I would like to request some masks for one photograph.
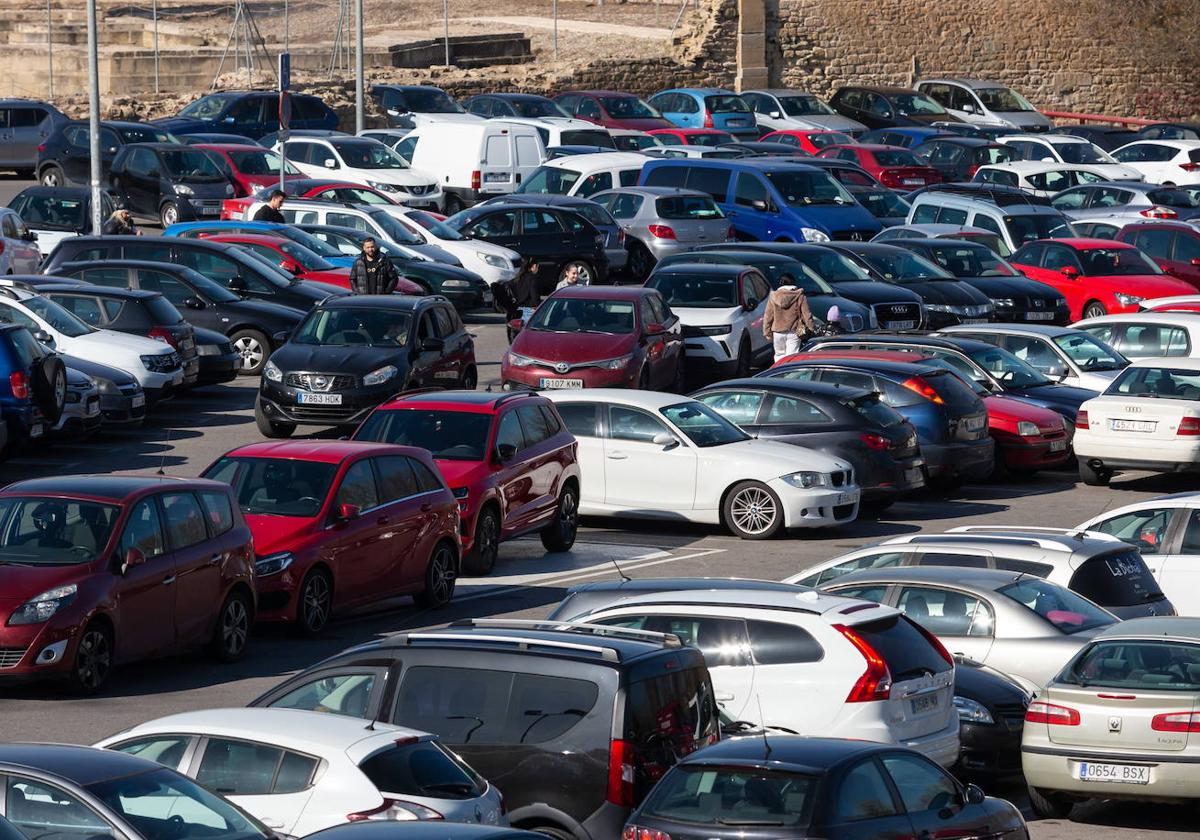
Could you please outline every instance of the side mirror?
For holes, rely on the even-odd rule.
[[[977,784],[971,783],[966,786],[964,793],[964,800],[967,805],[979,805],[985,802],[986,796],[983,790]]]
[[[1065,266],[1060,269],[1060,273],[1066,278],[1074,280],[1080,276],[1079,270],[1072,266]]]
[[[508,328],[514,330],[512,331],[518,332],[523,329],[524,322],[521,318],[517,318],[509,321],[507,323]]]
[[[145,557],[139,548],[134,547],[128,549],[122,558],[121,574],[124,574],[134,567],[142,565],[145,561]]]
[[[781,112],[777,110],[773,110],[768,113],[768,117],[775,119],[780,119],[782,116]]]
[[[753,297],[749,297],[745,302],[742,307],[744,311],[750,312],[757,308],[759,301]]]
[[[31,242],[35,242],[38,240],[38,236],[36,232],[27,230],[22,237],[23,240]],[[1199,260],[1193,262],[1197,262],[1200,263],[1200,260]]]
[[[337,519],[341,521],[349,521],[360,517],[361,510],[358,505],[348,503],[344,503],[338,506],[336,513]]]
[[[445,342],[443,338],[429,337],[422,340],[420,347],[422,351],[439,352],[445,349]]]
[[[324,167],[328,169],[334,169],[338,168],[337,161],[331,158],[326,158],[323,163]]]
[[[667,330],[664,324],[657,323],[647,324],[645,328],[645,334],[648,336],[655,336],[664,334]]]
[[[55,345],[55,340],[53,336],[44,330],[39,330],[34,333],[35,340],[47,345]]]
[[[202,300],[195,296],[192,296],[185,299],[183,302],[185,306],[191,309],[201,310],[205,308],[205,304]]]
[[[1050,363],[1045,372],[1046,376],[1059,382],[1066,377],[1068,373],[1066,366],[1060,361]]]
[[[509,460],[515,456],[516,452],[516,445],[505,443],[497,444],[496,450],[497,458],[502,462]]]
[[[964,103],[962,109],[964,113],[975,114],[977,110],[974,104],[970,103]]]
[[[678,439],[674,436],[666,432],[660,432],[653,437],[652,443],[660,446],[665,450],[672,449],[680,445]]]
[[[228,280],[227,287],[232,291],[240,293],[245,292],[248,288],[244,279],[240,276],[234,276]]]
[[[752,208],[760,212],[767,212],[769,209],[769,203],[764,200],[752,200],[751,204]]]
[[[297,263],[289,259],[284,259],[279,262],[280,267],[289,272],[297,275],[303,273],[302,267]]]

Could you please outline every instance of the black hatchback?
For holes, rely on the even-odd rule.
[[[1020,154],[1013,149],[988,138],[963,136],[931,138],[912,150],[915,154],[937,170],[947,182],[971,181],[980,166],[1006,163],[1020,159]]]
[[[76,120],[59,124],[38,148],[36,171],[37,178],[42,185],[50,187],[61,187],[74,184],[85,185],[90,182],[91,163],[90,152],[90,129],[88,121]],[[170,143],[175,139],[164,129],[144,123],[121,121],[102,121],[99,140],[102,183],[106,182],[112,162],[124,145],[136,143]]]
[[[192,221],[219,218],[223,201],[235,195],[234,183],[219,168],[212,154],[196,148],[176,143],[138,143],[123,147],[112,160],[109,178],[110,190],[122,206],[136,216],[159,220],[164,228],[181,221]]]

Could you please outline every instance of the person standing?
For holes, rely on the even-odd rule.
[[[363,240],[362,252],[352,266],[350,276],[351,292],[357,295],[382,295],[391,294],[396,288],[399,282],[399,276],[392,261],[382,254],[375,239],[370,237]]]
[[[102,228],[102,235],[140,235],[129,210],[123,208],[115,210],[105,222]]]
[[[764,336],[773,343],[774,359],[777,363],[782,358],[799,352],[803,339],[815,332],[815,324],[804,291],[795,285],[783,285],[769,294],[763,321]]]
[[[578,285],[581,273],[578,263],[571,263],[567,268],[562,279],[556,286],[555,291],[560,289],[572,287]]]
[[[252,220],[257,222],[288,223],[281,211],[281,207],[286,198],[286,193],[276,188],[271,193],[266,203],[256,211]]]
[[[539,282],[539,263],[529,258],[525,258],[518,276],[507,282],[504,297],[507,321],[522,319],[539,305],[541,301]],[[510,343],[515,336],[515,331],[509,326],[507,330]]]

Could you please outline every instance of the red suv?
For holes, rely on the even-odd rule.
[[[1200,227],[1188,223],[1160,221],[1149,221],[1124,226],[1116,236],[1116,240],[1133,245],[1156,262],[1163,271],[1200,289]]]
[[[221,661],[235,661],[243,656],[255,610],[252,536],[227,486],[211,481],[150,476],[93,476],[62,476],[18,482],[0,490],[0,678],[66,677],[77,692],[92,694],[102,687],[115,664],[151,658],[206,644]]]
[[[580,480],[576,441],[549,400],[534,393],[435,392],[406,394],[382,405],[366,418],[353,437],[360,440],[409,445],[429,450],[458,501],[465,572],[488,575],[497,560],[499,542],[538,530],[547,551],[568,551],[574,543],[577,529]]]
[[[428,452],[408,447],[334,441],[259,442],[229,451],[206,469],[205,477],[229,484],[254,536],[256,577],[261,620],[293,623],[304,635],[320,634],[334,612],[408,594],[422,607],[443,607],[452,597],[459,566],[458,508]]]

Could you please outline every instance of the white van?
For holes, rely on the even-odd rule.
[[[395,150],[415,169],[431,174],[437,181],[445,194],[445,212],[450,215],[493,196],[511,193],[538,167],[545,156],[545,145],[534,127],[493,120],[479,120],[475,122],[432,122],[419,125],[395,146]]]
[[[608,129],[588,121],[574,118],[556,117],[523,118],[518,117],[505,117],[491,121],[534,127],[538,133],[546,147],[569,145],[602,147],[617,150]]]
[[[638,184],[642,168],[649,159],[646,155],[634,152],[612,152],[568,156],[548,161],[531,174],[516,192],[523,194],[553,194],[575,196],[586,198],[598,192],[619,187],[634,186]]]

